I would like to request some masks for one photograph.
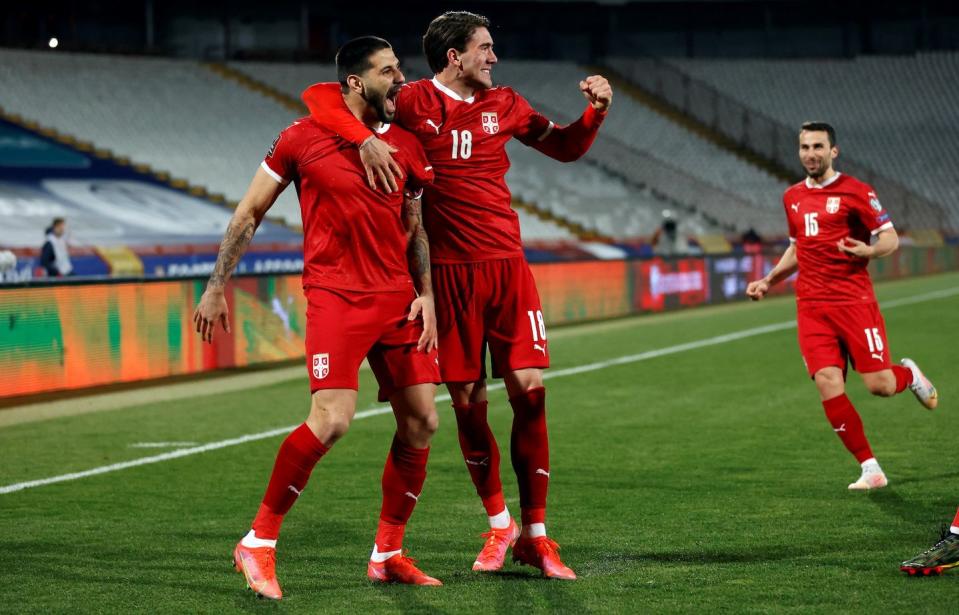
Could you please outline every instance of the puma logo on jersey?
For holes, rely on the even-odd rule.
[[[793,203],[795,204],[791,204],[790,206],[794,212],[798,213],[800,205],[800,203]]]
[[[439,134],[442,123],[438,125],[433,122],[433,121],[429,119],[424,122],[434,128],[436,134]]]
[[[881,353],[871,353],[871,357],[881,362],[883,361],[883,356],[884,352],[879,352]]]
[[[533,348],[542,352],[544,356],[546,355],[546,351],[545,347],[544,347],[539,344],[533,343]]]

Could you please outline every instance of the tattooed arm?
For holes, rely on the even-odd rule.
[[[236,207],[220,246],[216,262],[205,291],[194,313],[193,320],[202,340],[212,343],[213,334],[217,321],[229,333],[229,312],[224,293],[225,286],[251,240],[257,228],[268,210],[285,187],[260,168],[256,173],[246,194]]]
[[[418,295],[412,304],[409,317],[411,321],[422,315],[423,323],[423,332],[418,342],[418,351],[430,352],[436,346],[437,340],[436,320],[429,257],[429,243],[422,221],[422,198],[407,194],[405,198],[404,215],[409,243],[407,252],[409,267]]]

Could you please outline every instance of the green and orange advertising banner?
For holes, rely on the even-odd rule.
[[[193,310],[205,286],[205,280],[165,279],[115,283],[77,283],[0,288],[0,398],[156,379],[303,358],[306,304],[299,275],[285,274],[235,278],[226,288],[231,314],[231,334],[218,331],[213,345],[202,343],[192,321]],[[540,292],[546,324],[555,325],[742,300],[747,282],[761,276],[775,263],[775,255],[731,255],[696,258],[569,262],[531,265]],[[886,279],[959,269],[959,248],[953,245],[941,248],[903,248],[895,256],[873,263],[873,279]],[[789,283],[780,286],[779,292],[791,292]]]

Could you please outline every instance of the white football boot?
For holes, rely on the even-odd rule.
[[[932,410],[936,408],[938,404],[938,395],[935,386],[927,379],[914,361],[905,357],[900,363],[911,371],[913,376],[913,382],[909,386],[919,402],[927,409]]]
[[[862,473],[858,480],[848,485],[848,490],[868,490],[879,489],[887,486],[888,481],[884,473],[876,461],[872,460],[865,463],[862,470]]]

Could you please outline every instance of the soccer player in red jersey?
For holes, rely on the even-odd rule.
[[[884,324],[867,269],[869,259],[887,256],[898,248],[898,237],[888,212],[884,209],[872,187],[833,168],[833,160],[839,155],[834,127],[822,122],[804,123],[799,136],[799,156],[808,177],[784,191],[783,204],[788,222],[790,244],[775,267],[764,278],[749,283],[746,293],[753,300],[762,299],[771,287],[798,271],[796,286],[798,338],[804,362],[818,389],[826,415],[840,439],[861,465],[861,477],[848,486],[852,491],[886,487],[887,479],[871,451],[860,416],[844,392],[848,360],[861,376],[868,390],[876,396],[892,396],[910,388],[925,408],[934,409],[938,402],[937,391],[911,359],[903,359],[900,365],[892,365]]]
[[[398,425],[382,476],[383,504],[367,575],[374,581],[440,586],[441,582],[424,574],[402,552],[403,533],[425,482],[430,440],[438,424],[433,394],[440,377],[437,363],[435,319],[429,264],[429,252],[417,193],[433,179],[433,172],[417,139],[391,122],[395,112],[395,96],[404,80],[392,48],[385,40],[367,36],[349,42],[339,50],[336,61],[342,100],[351,113],[398,151],[397,157],[407,179],[399,192],[385,194],[368,187],[357,150],[308,117],[297,120],[277,137],[233,216],[221,246],[213,274],[193,317],[204,340],[211,341],[216,322],[229,332],[228,310],[223,287],[269,207],[292,180],[300,199],[304,233],[304,286],[307,302],[306,358],[313,397],[309,417],[281,444],[266,492],[249,532],[234,549],[235,564],[254,592],[277,600],[283,597],[275,574],[275,546],[283,519],[303,490],[315,465],[348,430],[355,412],[360,364],[366,356],[378,382],[380,401],[390,400]]]
[[[920,575],[925,576],[941,574],[945,570],[959,566],[959,509],[956,514],[948,531],[944,529],[939,541],[931,547],[911,559],[901,563],[900,569],[912,576]]]
[[[605,77],[589,76],[578,85],[589,104],[580,118],[568,126],[557,126],[535,110],[513,88],[493,86],[492,70],[497,61],[487,18],[467,12],[448,12],[432,20],[423,39],[424,52],[435,77],[406,84],[397,97],[397,122],[418,136],[436,172],[436,181],[425,189],[424,221],[430,240],[439,336],[441,375],[451,394],[464,460],[489,518],[490,530],[472,569],[489,571],[501,569],[508,547],[513,546],[513,559],[538,568],[549,578],[575,579],[575,573],[561,562],[556,543],[546,536],[545,515],[550,469],[542,369],[549,367],[546,327],[536,286],[522,249],[518,217],[511,207],[511,195],[504,178],[510,164],[504,147],[512,137],[559,161],[575,161],[589,149],[610,105],[613,93]],[[389,147],[349,115],[335,95],[335,84],[316,84],[303,93],[313,118],[359,146],[367,165],[371,186],[376,178],[393,189],[400,173],[389,163]],[[511,459],[519,484],[522,531],[518,529],[505,504],[499,473],[500,451],[488,424],[484,360],[486,346],[492,355],[495,376],[503,376],[513,413]]]

